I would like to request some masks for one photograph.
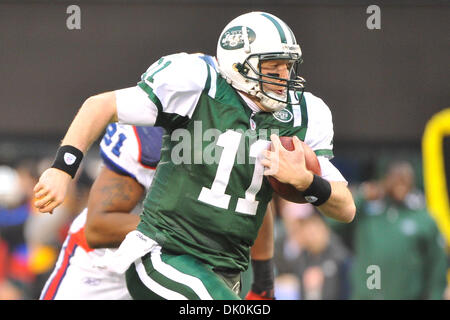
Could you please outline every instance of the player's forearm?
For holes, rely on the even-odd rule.
[[[109,123],[117,121],[115,95],[114,91],[105,93],[90,97],[85,101],[72,122],[62,142],[62,145],[70,145],[76,147],[84,153],[88,150],[90,146],[104,131],[104,130]]]
[[[348,223],[352,221],[356,213],[356,209],[351,192],[349,190],[344,182],[337,182],[331,181],[331,194],[329,199],[323,204],[317,208],[325,215],[331,218],[335,219],[339,221]]]
[[[112,212],[96,217],[95,223],[86,224],[85,234],[87,242],[91,248],[113,248],[118,247],[128,233],[136,229],[140,221],[139,216],[126,213],[116,212]]]
[[[118,246],[129,232],[136,229],[139,222],[139,217],[130,213],[143,196],[145,189],[134,178],[119,174],[105,166],[101,170],[91,188],[88,201],[88,210],[85,227],[85,234],[87,242],[92,248],[107,247],[114,247]]]
[[[274,227],[272,207],[273,203],[271,202],[268,206],[263,222],[258,232],[258,235],[251,249],[251,260],[253,272],[253,281],[251,289],[249,293],[246,297],[246,299],[254,300],[267,299],[273,299],[274,277],[273,257],[274,251],[274,240],[273,229]]]
[[[272,259],[274,250],[273,235],[273,214],[271,208],[272,203],[269,203],[263,222],[258,232],[258,235],[251,249],[251,255],[252,259],[259,260],[263,260]]]
[[[33,190],[37,199],[34,204],[39,211],[43,213],[48,212],[50,213],[64,201],[71,178],[75,176],[77,170],[81,160],[80,153],[86,153],[92,143],[98,138],[105,128],[108,123],[116,121],[116,117],[117,110],[114,92],[108,92],[87,99],[84,103],[75,117],[67,132],[57,153],[57,156],[52,167],[43,172]],[[68,163],[65,157],[68,151],[76,162]]]

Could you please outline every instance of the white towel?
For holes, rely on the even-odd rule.
[[[107,249],[104,256],[96,258],[93,263],[96,268],[104,269],[107,271],[121,274],[125,273],[131,264],[152,250],[158,244],[153,240],[136,230],[134,230],[126,235],[125,239],[118,248],[113,250]]]

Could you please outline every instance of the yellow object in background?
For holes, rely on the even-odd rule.
[[[32,249],[29,259],[29,267],[31,271],[35,274],[41,274],[48,271],[54,267],[57,257],[57,250],[50,246],[39,246]]]
[[[435,220],[440,230],[446,239],[447,247],[450,247],[450,215],[449,196],[446,175],[450,175],[450,172],[446,173],[445,166],[445,161],[450,161],[444,158],[444,146],[443,142],[445,137],[450,137],[450,107],[434,115],[428,122],[425,129],[422,141],[422,150],[424,174],[424,186],[428,209]]]

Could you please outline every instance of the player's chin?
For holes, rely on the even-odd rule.
[[[266,92],[274,94],[279,97],[286,97],[287,94],[286,89],[285,87],[276,86],[272,86],[268,88],[267,88]]]

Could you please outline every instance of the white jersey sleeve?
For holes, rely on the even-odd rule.
[[[162,138],[162,129],[157,127],[151,128],[143,128],[132,126],[112,123],[108,126],[105,134],[100,144],[100,153],[104,163],[108,168],[120,174],[127,175],[136,179],[145,189],[149,188],[155,172],[156,166],[159,161]]]
[[[144,126],[164,125],[171,121],[175,118],[179,121],[190,119],[208,80],[208,64],[197,56],[185,53],[179,53],[163,57],[149,67],[145,73],[141,76],[141,80],[136,87],[127,88],[115,91],[116,95],[117,111],[119,122]],[[171,127],[177,124],[171,123]]]
[[[340,181],[347,182],[346,180],[339,171],[330,161],[334,157],[333,152],[333,140],[334,132],[333,128],[332,115],[330,110],[323,100],[315,96],[311,93],[305,91],[304,96],[307,108],[308,122],[308,126],[305,137],[305,143],[313,149],[317,156],[322,169],[322,177],[330,181]]]
[[[330,110],[323,100],[306,91],[304,94],[306,104],[308,119],[308,125],[305,137],[305,143],[309,145],[315,152],[319,156],[324,156],[329,159],[333,158],[333,139],[334,133],[333,128],[332,115]]]

